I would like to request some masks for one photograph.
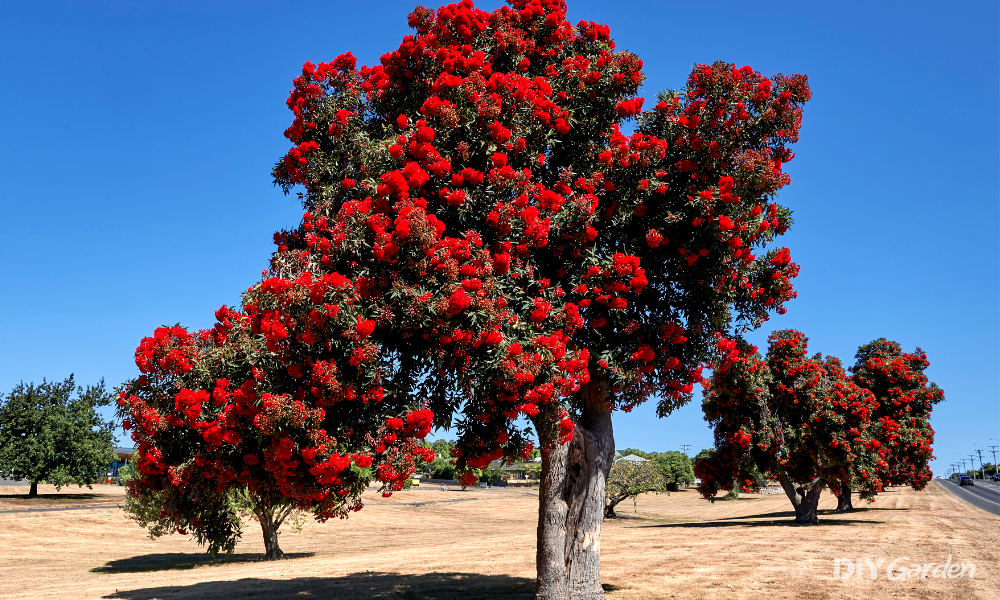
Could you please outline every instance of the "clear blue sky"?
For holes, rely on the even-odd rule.
[[[8,391],[19,381],[63,378],[73,371],[82,384],[105,378],[112,386],[136,375],[132,354],[140,338],[162,323],[206,327],[220,304],[234,304],[267,263],[273,231],[299,222],[298,203],[271,186],[270,168],[289,146],[282,133],[292,119],[283,101],[303,61],[324,62],[349,49],[367,65],[400,43],[412,2],[295,2],[233,2],[96,2],[6,3],[0,26],[0,226],[8,267],[0,300],[0,391]],[[999,8],[996,2],[693,3],[571,1],[569,17],[608,23],[620,47],[634,50],[645,62],[645,96],[683,85],[692,64],[725,60],[771,73],[807,73],[813,90],[782,201],[794,209],[796,223],[785,239],[802,270],[789,312],[752,337],[762,346],[770,329],[796,327],[811,337],[811,348],[852,363],[856,346],[882,336],[928,351],[930,378],[945,389],[947,399],[935,412],[937,473],[957,457],[1000,440],[1000,288],[998,185]],[[651,404],[615,418],[617,445],[655,451],[712,445],[697,399],[666,420],[656,420]]]

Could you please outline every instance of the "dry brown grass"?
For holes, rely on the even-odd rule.
[[[96,485],[89,488],[85,486],[74,486],[64,487],[57,491],[53,486],[39,485],[39,495],[33,498],[27,497],[28,487],[4,485],[0,487],[0,511],[33,509],[42,508],[54,508],[115,505],[123,502],[123,489],[116,486]]]
[[[529,599],[533,588],[537,493],[526,489],[449,491],[433,488],[399,493],[385,500],[371,491],[365,509],[348,520],[306,525],[302,534],[283,533],[282,546],[293,558],[275,563],[259,562],[263,546],[258,529],[249,529],[235,556],[213,562],[190,540],[177,534],[152,542],[116,508],[0,515],[0,598],[239,599],[276,598]],[[602,553],[604,582],[611,600],[659,598],[879,599],[898,598],[1000,598],[1000,519],[963,503],[933,483],[924,493],[898,488],[882,494],[876,504],[847,516],[821,514],[822,525],[807,527],[791,526],[790,504],[784,496],[745,495],[741,500],[707,503],[691,491],[640,498],[635,516],[628,502],[618,508],[632,517],[605,522]],[[916,563],[943,562],[950,553],[953,561],[976,563],[976,578],[887,581],[883,568],[877,579],[833,580],[833,558],[911,558]],[[123,488],[96,485],[93,491],[68,489],[53,497],[54,489],[41,485],[39,504],[120,504]],[[6,497],[27,489],[3,486],[0,510],[26,507],[27,502]],[[826,493],[820,509],[832,510],[836,499]]]

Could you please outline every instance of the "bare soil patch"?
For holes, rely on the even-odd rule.
[[[306,524],[303,533],[283,532],[281,545],[291,559],[272,563],[261,562],[263,542],[254,522],[233,556],[213,560],[186,536],[174,535],[153,542],[118,509],[106,509],[0,514],[0,598],[112,598],[132,600],[300,598],[450,600],[473,598],[528,600],[533,589],[537,492],[529,489],[442,491],[437,487],[397,493],[387,499],[370,490],[365,509],[348,520]],[[876,503],[847,515],[831,514],[837,499],[824,493],[819,526],[793,526],[790,502],[782,495],[743,495],[739,500],[708,503],[691,490],[640,498],[635,513],[630,502],[618,506],[624,518],[605,521],[602,545],[604,583],[611,600],[751,598],[791,599],[1000,598],[1000,518],[967,505],[933,483],[922,493],[897,488],[881,494]],[[951,553],[953,562],[976,563],[975,578],[886,580],[883,566],[877,579],[833,580],[833,558],[909,558],[906,563],[944,562]],[[62,498],[61,494],[80,494],[75,488],[58,494],[42,485],[41,494],[60,496],[51,502],[117,504],[124,501],[124,488],[95,485],[93,498]]]

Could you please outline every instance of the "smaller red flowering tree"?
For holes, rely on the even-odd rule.
[[[361,509],[360,496],[374,477],[382,481],[385,495],[401,488],[419,459],[432,460],[433,454],[418,443],[431,430],[431,411],[377,400],[381,392],[379,375],[355,370],[347,384],[336,379],[360,347],[364,352],[365,320],[355,313],[353,291],[330,278],[318,286],[307,277],[291,281],[271,278],[250,289],[244,301],[249,313],[220,308],[215,329],[192,334],[180,326],[159,328],[136,349],[136,363],[143,375],[125,384],[120,393],[119,416],[137,444],[137,477],[129,482],[129,512],[155,537],[174,530],[192,534],[213,553],[232,552],[242,532],[241,510],[251,511],[262,527],[267,560],[282,558],[277,530],[293,509],[308,510],[320,521]],[[293,322],[312,324],[312,328],[291,328],[299,345],[324,344],[326,351],[308,364],[325,386],[305,391],[299,383],[303,367],[292,361],[296,345],[275,343]],[[316,303],[326,312],[298,322],[293,318],[316,312]],[[307,392],[314,401],[303,403]]]
[[[699,490],[706,498],[714,498],[720,489],[729,491],[738,486],[748,492],[758,486],[754,470],[779,481],[794,507],[797,523],[817,523],[817,504],[824,487],[838,489],[842,482],[854,482],[862,498],[871,499],[882,487],[876,464],[878,443],[871,438],[870,418],[877,405],[872,394],[849,379],[837,358],[826,356],[807,357],[807,337],[795,330],[782,330],[770,335],[768,355],[763,359],[752,346],[739,348],[736,341],[719,340],[730,351],[723,361],[717,363],[703,403],[705,416],[714,429],[716,452],[711,457],[695,462],[695,472],[703,480]]]
[[[924,371],[930,364],[924,352],[918,348],[912,353],[903,352],[899,343],[880,338],[858,348],[855,365],[851,368],[853,382],[873,394],[879,404],[872,415],[872,437],[876,440],[878,456],[878,476],[884,485],[910,485],[916,490],[922,490],[931,479],[929,461],[933,459],[932,448],[934,431],[929,422],[934,405],[944,400],[944,393],[935,383],[929,383]],[[839,493],[841,500],[838,510],[851,510],[849,482],[845,482]]]

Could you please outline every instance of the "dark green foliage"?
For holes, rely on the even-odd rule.
[[[715,453],[715,447],[711,448],[703,449],[692,459],[692,463],[696,463],[700,460],[710,459]]]
[[[499,468],[488,467],[488,468],[480,470],[478,476],[479,480],[493,486],[493,483],[502,480],[505,472]]]
[[[455,468],[452,463],[451,450],[457,443],[453,440],[438,439],[431,442],[424,441],[423,446],[435,450],[435,459],[424,467],[426,471],[431,474],[431,478],[438,479],[454,479],[454,474]]]
[[[454,465],[451,464],[450,459],[444,458],[436,458],[429,466],[431,470],[431,477],[434,479],[454,479]]]
[[[6,397],[0,396],[0,476],[34,483],[45,481],[59,488],[70,484],[89,485],[105,478],[110,464],[115,460],[113,422],[102,419],[96,409],[110,405],[114,397],[105,390],[104,381],[85,389],[76,386],[71,375],[61,383],[44,381],[39,385],[19,383]]]
[[[678,451],[670,451],[662,453],[653,453],[650,459],[658,466],[665,479],[667,485],[667,489],[671,491],[676,491],[681,484],[685,485],[693,483],[695,479],[691,459],[685,454]]]

